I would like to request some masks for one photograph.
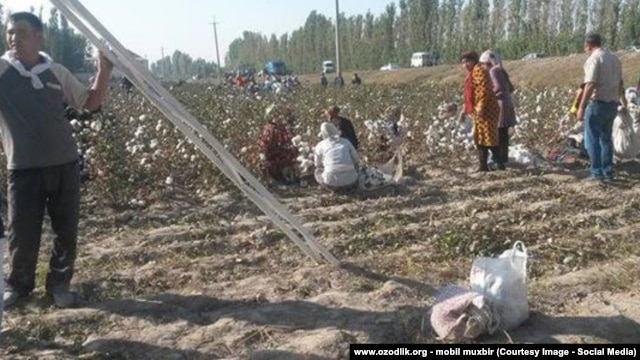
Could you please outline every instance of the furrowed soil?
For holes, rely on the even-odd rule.
[[[45,226],[36,293],[3,316],[2,359],[348,359],[349,343],[438,343],[428,326],[428,312],[438,289],[449,283],[467,286],[471,263],[476,256],[500,254],[518,240],[529,246],[528,282],[531,317],[517,330],[476,340],[483,343],[636,343],[640,341],[639,237],[640,233],[640,163],[633,161],[618,166],[616,182],[605,185],[584,180],[586,172],[516,168],[484,174],[471,173],[468,164],[456,159],[409,165],[406,172],[414,181],[370,194],[333,195],[314,188],[272,189],[285,204],[344,265],[340,268],[312,262],[250,202],[234,190],[214,191],[196,198],[178,188],[164,193],[145,209],[111,209],[96,205],[89,196],[83,199],[79,252],[74,285],[84,300],[74,309],[57,309],[44,294],[43,281],[53,236],[49,225]],[[547,68],[569,59],[544,60]],[[518,80],[514,64],[509,65]]]

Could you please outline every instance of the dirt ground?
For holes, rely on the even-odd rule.
[[[213,192],[202,202],[178,191],[167,193],[148,209],[117,211],[85,204],[81,228],[82,243],[74,282],[85,300],[77,309],[56,309],[42,293],[46,257],[51,241],[50,230],[45,237],[37,292],[16,309],[6,313],[2,338],[5,359],[347,359],[349,342],[381,343],[437,342],[424,319],[438,289],[450,283],[466,286],[475,246],[503,250],[516,240],[523,240],[529,248],[529,298],[532,316],[524,325],[510,333],[481,338],[478,342],[523,343],[636,343],[640,341],[638,235],[640,231],[640,187],[636,185],[640,169],[639,163],[628,163],[619,168],[619,181],[606,186],[585,181],[583,171],[512,169],[502,173],[476,174],[454,165],[410,169],[415,182],[367,195],[335,196],[314,188],[276,189],[283,202],[311,228],[318,239],[345,263],[342,268],[312,263],[254,207],[235,192]]]

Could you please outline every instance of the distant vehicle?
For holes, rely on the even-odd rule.
[[[418,67],[433,66],[437,65],[437,55],[432,53],[426,52],[417,52],[412,54],[411,61],[411,67]]]
[[[640,48],[636,46],[630,46],[626,48],[627,51],[638,52],[640,52]]]
[[[401,68],[399,64],[395,63],[388,63],[380,68],[380,71],[389,71],[396,70]]]
[[[264,69],[264,73],[268,74],[269,75],[286,75],[287,71],[285,64],[282,60],[274,60],[276,61],[271,61],[266,63]]]
[[[327,60],[328,61],[323,61],[322,66],[322,71],[325,73],[331,73],[335,72],[335,68],[334,63],[333,61]]]
[[[538,59],[543,57],[543,54],[539,53],[530,53],[526,55],[521,59],[524,60],[533,60]]]

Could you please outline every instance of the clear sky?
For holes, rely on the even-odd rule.
[[[163,50],[166,56],[179,49],[195,58],[203,58],[209,61],[215,61],[215,45],[212,24],[214,17],[219,24],[217,28],[221,62],[223,63],[229,44],[246,30],[254,31],[269,35],[273,33],[280,35],[294,30],[303,25],[309,13],[313,10],[333,19],[335,18],[335,0],[80,0],[83,5],[126,47],[153,62],[160,58]],[[395,0],[340,0],[340,11],[346,15],[363,14],[369,9],[374,15],[383,13],[385,6]],[[37,10],[44,6],[44,21],[48,18],[51,3],[47,0],[0,0],[6,11],[28,11],[32,5]]]

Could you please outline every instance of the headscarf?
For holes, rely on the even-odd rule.
[[[321,134],[323,139],[329,139],[334,142],[339,140],[340,138],[340,132],[332,123],[328,122],[324,122],[321,126]]]
[[[498,54],[491,50],[487,50],[480,56],[479,61],[481,63],[489,63],[493,65],[494,66],[501,66],[502,64],[502,60],[499,54]]]
[[[268,107],[265,111],[265,117],[271,122],[276,122],[279,120],[283,122],[291,122],[293,118],[293,113],[292,109],[288,106],[279,102],[278,104],[273,104]]]

